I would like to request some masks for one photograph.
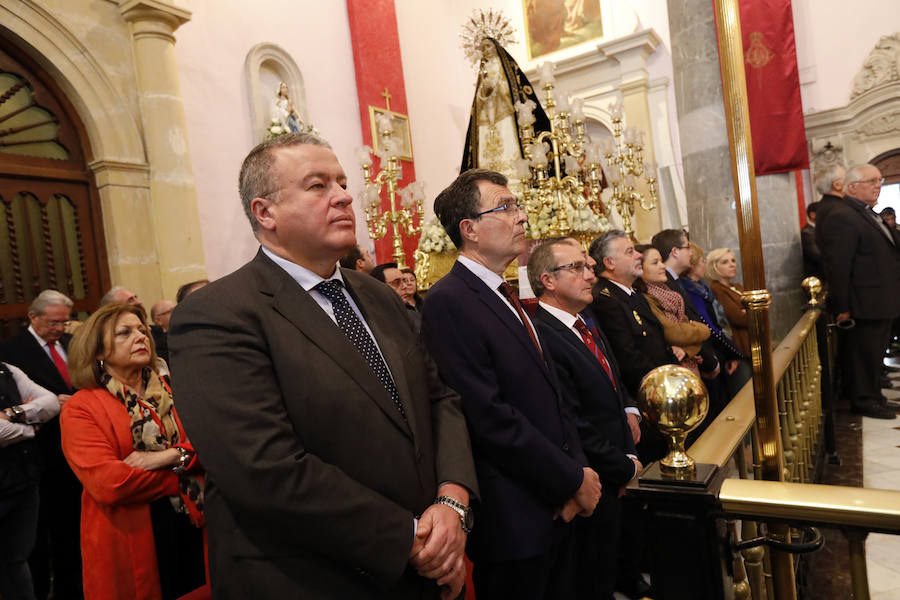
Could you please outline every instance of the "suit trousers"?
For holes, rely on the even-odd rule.
[[[540,556],[526,559],[495,562],[481,561],[475,563],[472,575],[476,598],[487,599],[515,598],[519,600],[571,600],[575,595],[575,556],[576,544],[574,523],[566,523],[558,518],[554,523],[551,548],[549,552]]]
[[[881,397],[880,380],[884,353],[889,341],[893,319],[856,319],[854,328],[846,330],[846,343],[844,355],[844,373],[849,380],[845,389],[850,389],[852,405],[879,403]]]
[[[576,564],[577,596],[578,600],[606,600],[612,596],[615,585],[618,568],[619,547],[621,536],[622,502],[618,495],[618,489],[614,484],[604,481],[602,495],[593,514],[588,518],[576,518],[576,545],[577,551]]]
[[[5,600],[35,600],[30,570],[26,559],[31,552],[35,542],[38,511],[38,486],[35,484],[0,499],[0,595]]]

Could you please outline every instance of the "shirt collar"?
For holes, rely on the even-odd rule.
[[[625,285],[613,280],[609,279],[608,281],[613,284],[614,284],[620,288],[624,291],[630,296],[634,293],[634,289],[626,286]]]
[[[29,325],[28,330],[39,344],[42,349],[48,346],[49,342],[40,337],[36,332],[33,327],[34,326]]]
[[[679,276],[668,266],[665,266],[666,270],[675,280],[679,280]]]
[[[277,255],[262,244],[261,248],[264,254],[268,257],[280,267],[306,291],[309,291],[321,282],[327,280],[312,271],[302,266],[292,262]],[[326,279],[335,279],[344,284],[340,271],[336,264],[333,274]]]
[[[561,309],[547,304],[539,300],[539,305],[569,328],[573,329],[578,318],[579,317]]]
[[[487,285],[492,290],[496,291],[504,281],[502,277],[481,264],[461,254],[458,258],[458,262],[467,268]]]

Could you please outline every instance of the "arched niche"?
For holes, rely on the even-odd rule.
[[[256,45],[248,52],[245,63],[251,122],[256,139],[261,140],[265,137],[265,131],[271,121],[271,114],[279,84],[283,82],[287,85],[291,99],[297,112],[304,123],[309,124],[310,120],[306,99],[304,80],[301,71],[291,56],[278,45],[265,42]]]

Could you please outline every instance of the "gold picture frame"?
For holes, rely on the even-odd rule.
[[[600,0],[522,0],[526,40],[529,59],[534,59],[566,48],[603,37],[603,31]],[[568,11],[568,5],[579,12],[570,18]]]
[[[376,116],[386,114],[390,114],[394,128],[394,137],[399,140],[400,146],[397,156],[400,160],[411,161],[413,160],[409,122],[408,116],[382,108],[369,105],[369,112],[372,137],[372,145],[374,153],[378,153],[380,149],[380,133],[377,126]]]

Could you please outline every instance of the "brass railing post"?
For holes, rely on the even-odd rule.
[[[783,478],[782,442],[779,424],[778,404],[776,400],[768,310],[771,302],[771,296],[765,289],[765,278],[748,107],[738,0],[714,0],[715,14],[718,32],[718,48],[722,75],[724,104],[737,211],[739,240],[745,291],[743,303],[747,307],[753,369],[753,383],[761,457],[761,467],[763,479],[779,481]],[[773,551],[771,555],[776,600],[795,599],[796,593],[793,560],[789,554]],[[782,525],[772,525],[771,531],[785,540],[789,540],[789,527]]]

